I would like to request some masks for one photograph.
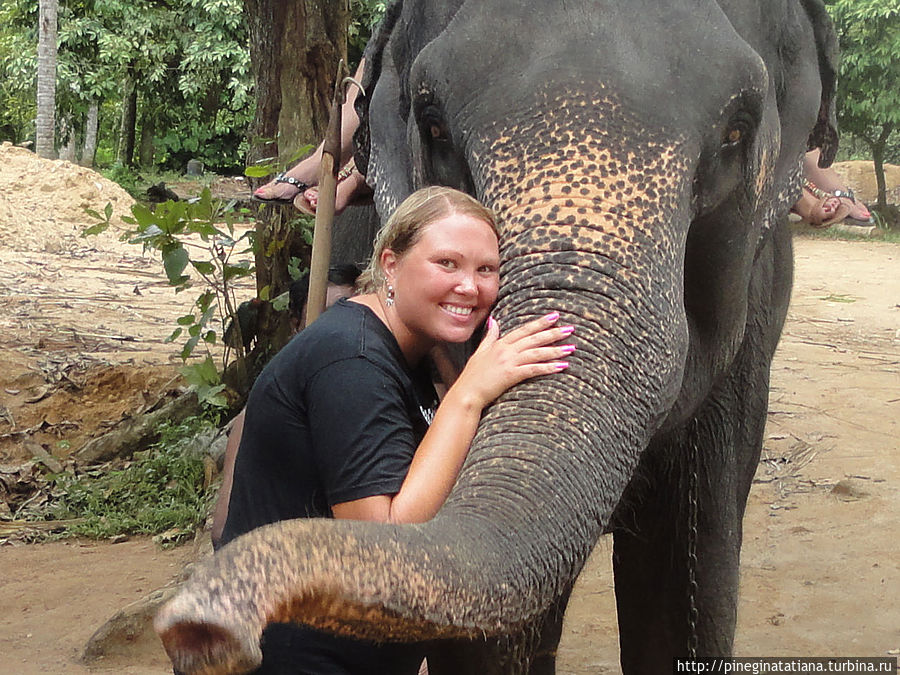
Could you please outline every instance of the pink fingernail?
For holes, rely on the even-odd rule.
[[[545,316],[544,318],[548,323],[552,323],[558,320],[560,316],[558,312],[554,312]]]
[[[575,328],[574,326],[566,326],[559,329],[561,333],[565,336],[571,335],[574,332]]]
[[[573,353],[576,349],[576,345],[564,345],[560,347],[564,354],[569,354]]]
[[[567,362],[559,362],[555,364],[555,368],[557,371],[561,371],[566,369],[571,365]]]

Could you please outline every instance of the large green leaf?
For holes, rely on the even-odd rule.
[[[171,285],[179,285],[185,282],[187,278],[183,273],[189,262],[189,256],[187,251],[180,244],[163,253],[163,263],[166,274]]]

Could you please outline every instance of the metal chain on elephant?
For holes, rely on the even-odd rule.
[[[698,643],[697,624],[698,614],[697,603],[697,594],[698,586],[696,578],[697,561],[698,511],[698,453],[696,437],[692,437],[690,441],[689,467],[688,504],[688,527],[687,558],[688,566],[688,625],[689,629],[687,646],[689,658],[696,659]]]

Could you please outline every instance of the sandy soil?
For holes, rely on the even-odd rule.
[[[897,535],[900,506],[900,428],[900,245],[797,239],[797,273],[792,308],[775,363],[766,444],[746,518],[737,654],[750,656],[897,655],[900,651],[900,539]],[[26,247],[0,239],[0,470],[30,459],[28,442],[37,443],[61,459],[113,420],[135,413],[171,385],[178,363],[163,340],[192,299],[177,297],[166,287],[157,262],[134,254],[112,238],[106,245],[75,242],[42,251],[31,236]],[[114,612],[174,579],[205,544],[164,551],[145,539],[115,544],[80,541],[0,546],[0,672],[77,674],[90,671],[77,660],[87,640]],[[611,542],[604,539],[584,571],[570,606],[560,654],[560,674],[618,673],[614,600],[609,561]],[[148,633],[120,645],[92,668],[108,672],[143,674],[170,672],[156,637]]]
[[[797,239],[795,283],[788,321],[773,366],[769,417],[763,455],[752,491],[744,524],[741,594],[735,650],[741,656],[886,656],[900,654],[900,424],[900,246],[885,244]],[[561,674],[619,673],[614,601],[610,560],[611,538],[602,539],[581,577],[566,618],[566,630],[560,649]]]

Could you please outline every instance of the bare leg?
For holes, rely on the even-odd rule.
[[[835,194],[836,190],[842,204],[849,209],[846,217],[855,221],[870,222],[871,214],[864,204],[854,197],[846,196],[851,194],[838,174],[831,168],[823,169],[818,166],[819,150],[815,149],[807,153],[804,158],[804,172],[805,178],[827,193]]]
[[[314,186],[318,185],[323,143],[320,143],[313,153],[275,179],[254,191],[254,197],[261,200],[272,200],[288,202],[293,200],[297,208],[308,213],[314,213],[315,206],[310,199],[317,200],[317,191]],[[355,111],[354,104],[358,91],[355,87],[350,87],[342,109],[341,152],[339,163],[343,168],[351,158],[352,150],[352,137],[359,124],[359,119]],[[339,213],[350,202],[357,191],[365,187],[365,182],[358,172],[353,172],[358,180],[345,180],[346,186],[339,186],[336,202],[336,209]],[[363,59],[354,75],[357,79],[361,78],[364,67]]]

